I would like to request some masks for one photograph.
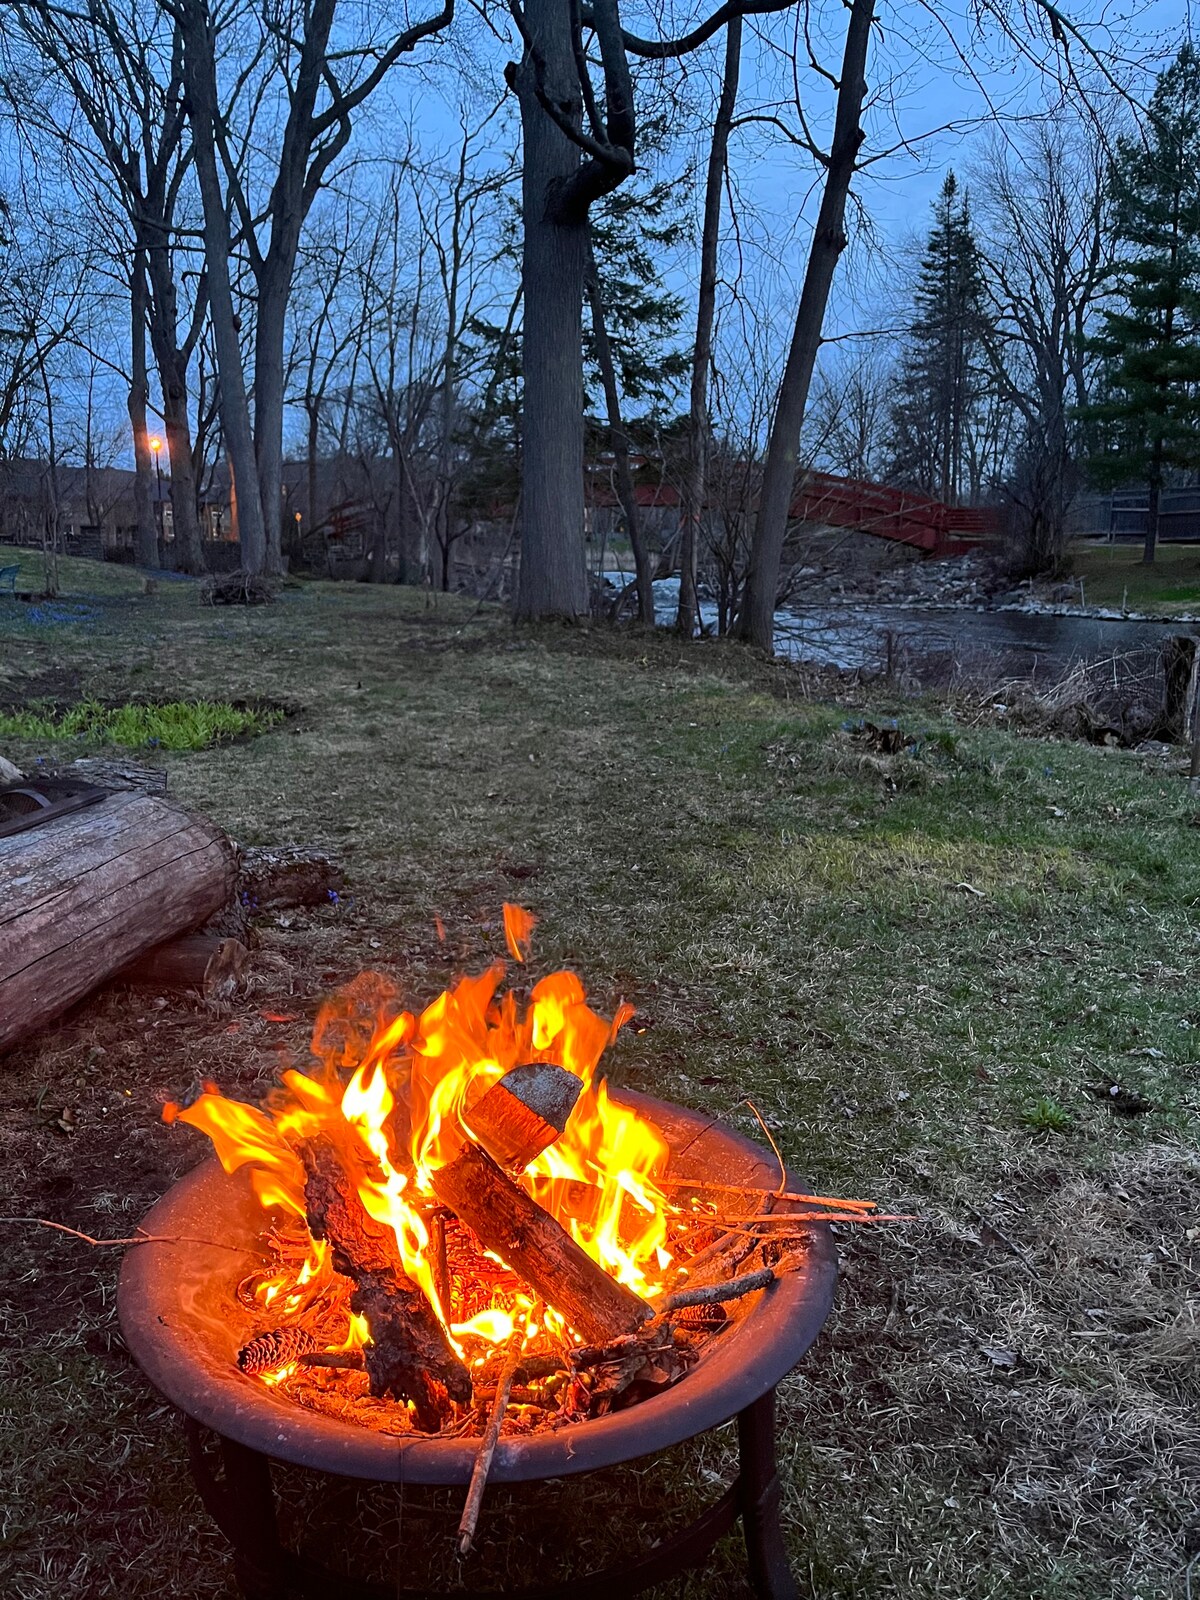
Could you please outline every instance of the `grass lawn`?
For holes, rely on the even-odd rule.
[[[923,1223],[839,1238],[843,1274],[828,1329],[780,1395],[785,1527],[805,1600],[1158,1600],[1184,1593],[1184,1569],[1199,1546],[1200,1010],[1200,831],[1182,785],[1121,754],[958,727],[927,704],[869,704],[925,737],[912,755],[878,756],[846,724],[863,713],[805,698],[801,677],[728,646],[581,629],[514,630],[498,612],[408,591],[311,583],[256,611],[201,609],[191,585],[168,584],[153,595],[92,597],[83,615],[32,626],[0,603],[0,704],[31,695],[281,700],[297,713],[253,741],[161,756],[175,796],[208,812],[241,841],[322,843],[344,858],[351,886],[339,905],[263,918],[257,989],[230,1009],[109,991],[0,1062],[0,1213],[53,1218],[95,1236],[124,1236],[173,1178],[207,1153],[197,1134],[160,1123],[159,1107],[210,1077],[241,1098],[257,1097],[305,1043],[319,996],[368,965],[393,974],[419,1003],[503,951],[500,903],[517,898],[538,914],[534,967],[574,964],[602,1010],[628,997],[641,1015],[611,1053],[614,1078],[726,1117],[752,1134],[751,1095],[798,1176],[825,1193],[870,1194]],[[231,1596],[231,1562],[189,1483],[177,1422],[124,1353],[113,1315],[118,1252],[8,1223],[0,1295],[0,1593],[18,1598]],[[280,1473],[292,1536],[408,1581],[493,1587],[609,1560],[642,1537],[711,1494],[731,1455],[727,1433],[657,1463],[488,1497],[479,1554],[460,1570],[448,1559],[456,1495],[332,1493],[295,1471]],[[706,1574],[663,1586],[661,1600],[730,1600],[748,1594],[736,1539]],[[1154,1108],[1128,1119],[1110,1109],[1111,1085],[1136,1092]],[[37,742],[4,746],[19,763],[56,753]],[[520,1524],[541,1544],[534,1558],[513,1537]]]
[[[1072,575],[1083,580],[1086,604],[1104,607],[1125,607],[1130,610],[1168,615],[1200,611],[1200,545],[1165,544],[1158,547],[1155,562],[1149,568],[1143,564],[1141,543],[1105,545],[1081,542],[1072,546]]]

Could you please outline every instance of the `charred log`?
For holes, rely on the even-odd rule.
[[[446,1334],[423,1291],[404,1273],[392,1230],[369,1215],[331,1143],[312,1139],[299,1148],[307,1175],[305,1198],[309,1228],[314,1237],[329,1241],[335,1269],[354,1284],[350,1308],[367,1319],[372,1339],[363,1352],[372,1395],[411,1400],[418,1429],[436,1432],[450,1414],[451,1402],[469,1403],[472,1393],[470,1376],[449,1345]]]
[[[640,1328],[653,1313],[638,1296],[604,1272],[548,1213],[518,1187],[485,1151],[468,1140],[454,1159],[430,1175],[436,1198],[473,1231],[485,1248],[495,1252],[588,1341],[602,1345]]]

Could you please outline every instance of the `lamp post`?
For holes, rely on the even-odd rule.
[[[159,552],[160,565],[165,558],[165,533],[162,498],[161,456],[162,440],[156,436],[149,441],[155,464],[157,483],[156,511],[157,515]]]

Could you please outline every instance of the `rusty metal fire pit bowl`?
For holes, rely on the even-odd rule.
[[[176,1184],[144,1219],[145,1232],[163,1239],[128,1251],[120,1278],[117,1302],[125,1341],[153,1385],[185,1415],[194,1475],[204,1503],[234,1548],[242,1594],[260,1600],[297,1594],[380,1600],[406,1590],[339,1577],[282,1546],[277,1531],[269,1459],[348,1477],[398,1484],[467,1485],[476,1453],[475,1441],[420,1435],[397,1438],[301,1408],[236,1368],[236,1353],[251,1331],[251,1319],[236,1300],[235,1287],[262,1252],[263,1213],[242,1172],[231,1176],[209,1159]],[[697,1521],[622,1567],[555,1587],[505,1592],[538,1599],[605,1600],[634,1593],[699,1564],[741,1515],[753,1591],[771,1600],[795,1596],[779,1525],[774,1422],[774,1387],[796,1366],[820,1331],[831,1306],[836,1274],[835,1246],[824,1225],[813,1224],[802,1263],[769,1288],[728,1305],[731,1320],[677,1385],[620,1412],[543,1434],[501,1439],[488,1482],[509,1484],[588,1472],[663,1451],[737,1417],[740,1465],[734,1484]],[[710,1118],[630,1091],[613,1095],[653,1121],[671,1147],[670,1176],[773,1189],[778,1183],[778,1167],[767,1151]],[[222,1478],[213,1469],[203,1429],[219,1436]]]

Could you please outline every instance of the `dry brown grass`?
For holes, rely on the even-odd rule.
[[[298,1053],[320,994],[367,965],[383,967],[420,1000],[504,948],[499,903],[519,897],[539,913],[538,964],[575,963],[602,1007],[630,997],[644,1024],[613,1055],[619,1078],[753,1126],[739,1100],[752,1093],[800,1177],[921,1211],[922,1227],[841,1239],[844,1272],[833,1319],[809,1359],[782,1391],[786,1523],[805,1600],[1167,1600],[1200,1542],[1195,1309],[1200,1278],[1195,974],[1200,843],[1183,794],[1159,774],[1097,751],[930,722],[915,753],[863,764],[839,709],[807,701],[803,682],[729,648],[554,630],[514,633],[498,615],[391,591],[311,586],[254,615],[202,612],[183,590],[103,604],[92,624],[31,636],[0,659],[0,698],[55,680],[95,694],[260,695],[297,705],[298,715],[253,743],[164,758],[174,792],[247,840],[312,841],[342,854],[352,883],[341,906],[266,918],[256,991],[230,1009],[109,992],[0,1064],[0,1212],[45,1215],[92,1233],[123,1234],[199,1151],[186,1130],[162,1127],[158,1107],[205,1077],[252,1098]],[[116,1260],[70,1239],[6,1228],[0,1304],[0,1593],[23,1599],[230,1595],[228,1555],[189,1486],[176,1425],[124,1353],[112,1319]],[[621,1550],[632,1511],[644,1536],[709,1492],[730,1463],[726,1434],[657,1463],[489,1500],[471,1584],[549,1577],[565,1554],[584,1567]],[[285,1473],[290,1522],[310,1540],[404,1578],[454,1581],[444,1496],[351,1496]],[[731,1600],[747,1592],[734,1541],[706,1574],[663,1587],[663,1600]],[[1040,1094],[1069,1107],[1071,1131],[1037,1140],[1022,1117]],[[1155,1105],[1146,1116],[1122,1120],[1088,1090],[1119,1081]]]

